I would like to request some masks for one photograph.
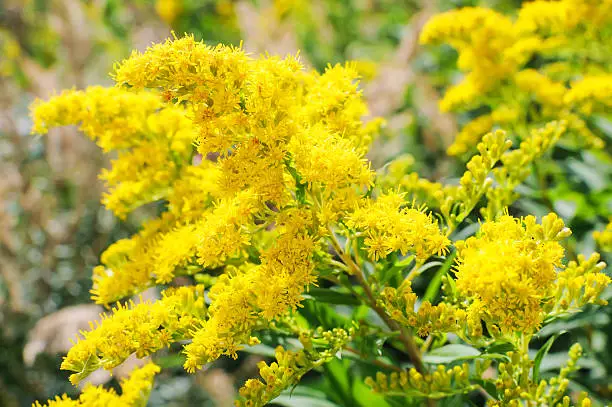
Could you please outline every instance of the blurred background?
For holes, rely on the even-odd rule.
[[[89,302],[90,276],[102,250],[114,241],[134,233],[152,208],[139,210],[124,222],[115,218],[99,204],[102,187],[96,176],[107,161],[92,142],[70,127],[53,131],[46,137],[31,136],[28,106],[36,98],[46,98],[63,89],[112,84],[109,75],[114,62],[127,57],[132,49],[144,50],[150,43],[164,40],[173,29],[177,34],[191,33],[208,43],[242,44],[251,53],[285,54],[299,52],[307,67],[322,71],[328,63],[356,60],[371,115],[384,117],[388,123],[370,155],[376,169],[400,155],[406,168],[434,181],[453,182],[463,171],[465,160],[448,157],[446,151],[466,117],[440,113],[437,103],[443,88],[460,77],[456,67],[456,52],[450,47],[421,48],[418,43],[419,30],[430,16],[443,10],[470,5],[487,6],[514,15],[521,1],[327,0],[0,0],[0,406],[26,406],[64,392],[77,393],[58,366],[76,333],[103,310]],[[234,361],[224,359],[195,375],[187,375],[170,354],[159,362],[170,368],[157,383],[149,405],[188,406],[229,406],[244,379],[256,374],[257,354]],[[568,170],[574,175],[551,192],[552,203],[575,231],[574,251],[594,251],[592,230],[603,229],[612,195],[609,178],[611,163],[598,164],[598,172],[579,162]],[[611,309],[596,314],[587,312],[548,330],[548,336],[557,329],[572,329],[571,337],[555,342],[560,349],[557,365],[552,357],[547,369],[558,368],[569,342],[579,340],[588,347],[583,380],[577,381],[603,399],[611,396],[604,383],[612,371],[612,357],[605,347],[612,342]],[[548,209],[533,199],[523,210],[542,215]],[[324,390],[333,384],[314,376],[311,391]],[[123,373],[119,369],[114,376],[94,378],[113,386]],[[279,399],[279,404],[298,405],[299,399]]]

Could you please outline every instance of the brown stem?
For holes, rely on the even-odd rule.
[[[337,253],[349,268],[351,272],[351,274],[355,276],[365,292],[369,305],[380,317],[391,330],[399,332],[400,334],[399,338],[416,369],[422,374],[427,373],[421,357],[420,351],[412,335],[400,326],[396,321],[392,320],[382,307],[380,307],[361,270],[353,260],[351,256],[342,249],[332,230],[330,230],[332,244]]]

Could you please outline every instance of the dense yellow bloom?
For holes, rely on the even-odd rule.
[[[209,292],[210,314],[192,333],[196,336],[187,347],[186,369],[191,370],[224,354],[234,356],[241,345],[249,342],[252,330],[299,306],[302,291],[316,280],[312,257],[318,246],[318,233],[327,229],[314,223],[332,221],[350,210],[372,184],[373,174],[364,156],[377,124],[363,125],[360,117],[368,112],[356,83],[357,72],[351,65],[330,67],[322,74],[304,72],[296,58],[250,58],[240,49],[221,46],[209,47],[188,36],[151,47],[143,54],[136,53],[116,67],[115,81],[132,86],[132,90],[95,88],[65,93],[33,108],[35,131],[44,132],[54,126],[76,124],[105,150],[119,150],[119,156],[102,175],[110,189],[104,203],[121,217],[142,203],[166,198],[168,211],[158,218],[147,222],[137,235],[113,244],[102,257],[102,264],[94,270],[93,298],[104,304],[132,295],[156,284],[171,282],[176,275],[193,274],[219,267],[227,268]],[[99,366],[112,367],[135,351],[141,357],[166,345],[172,339],[162,331],[149,331],[145,320],[159,322],[169,299],[155,303],[120,308],[74,347],[63,367],[86,374]],[[420,253],[441,252],[447,243],[429,216],[414,210],[415,230],[403,231],[414,235],[411,247]],[[296,200],[305,206],[301,216],[308,213],[310,221],[298,227],[294,217],[286,216],[293,210]],[[437,242],[422,245],[415,237],[424,228],[435,228]],[[321,211],[313,217],[303,189],[307,188]],[[276,224],[277,241],[262,238],[267,225]],[[191,142],[205,155],[201,163],[192,159]],[[120,342],[122,347],[111,347],[101,336]],[[129,345],[131,335],[138,335],[138,348]],[[121,325],[129,327],[122,332],[114,330]],[[141,88],[154,88],[155,92],[146,92]]]
[[[387,256],[392,252],[398,251],[403,255],[409,252],[414,253],[419,261],[424,261],[432,255],[445,253],[450,242],[446,236],[440,231],[437,220],[423,210],[418,208],[405,207],[405,203],[401,194],[387,194],[379,197],[374,201],[368,199],[363,202],[348,219],[347,225],[351,228],[363,232],[365,236],[365,242],[370,260],[376,261]]]
[[[612,21],[610,14],[612,11],[612,2],[608,0],[567,0],[559,1],[538,0],[526,3],[521,7],[517,23],[517,28],[522,31],[538,31],[549,35],[562,34],[567,31],[576,29],[578,25],[583,25],[587,22],[597,27]]]
[[[207,309],[204,299],[204,287],[199,285],[165,290],[162,299],[154,302],[142,302],[138,304],[131,302],[127,305],[118,304],[110,316],[102,315],[101,322],[92,323],[90,332],[82,332],[82,336],[69,351],[62,364],[62,369],[76,372],[70,376],[71,383],[76,384],[99,368],[111,369],[122,363],[132,354],[142,358],[177,341],[183,340],[191,337],[194,330],[205,316]]]
[[[220,46],[212,48],[196,41],[190,36],[151,47],[143,54],[135,54],[117,68],[115,78],[120,83],[125,83],[138,88],[146,87],[157,88],[169,99],[189,102],[192,110],[191,117],[200,134],[197,140],[199,151],[204,154],[214,152],[220,154],[221,190],[229,194],[250,188],[262,202],[271,201],[283,206],[290,198],[289,190],[294,188],[294,178],[287,173],[286,164],[292,164],[304,181],[311,186],[315,182],[334,188],[351,184],[370,185],[372,176],[363,156],[377,125],[364,126],[359,118],[368,112],[355,83],[357,74],[351,65],[330,67],[322,74],[304,72],[296,58],[289,57],[284,59],[273,57],[254,59],[245,55],[241,50]]]
[[[37,402],[33,403],[33,407],[141,407],[145,407],[149,394],[153,386],[153,381],[155,374],[159,373],[160,367],[152,363],[148,363],[142,367],[136,369],[131,373],[129,377],[121,381],[121,394],[117,394],[113,389],[105,389],[100,386],[86,385],[78,399],[74,400],[65,395],[60,397],[58,396],[44,404]]]
[[[468,298],[477,303],[481,319],[498,326],[503,332],[522,331],[530,332],[539,327],[543,318],[542,305],[557,276],[557,269],[562,267],[561,261],[564,255],[564,248],[557,242],[571,233],[556,215],[551,214],[544,217],[540,226],[532,215],[522,219],[516,219],[506,214],[495,222],[487,222],[482,225],[479,235],[457,243],[458,255],[456,274],[457,278],[456,285],[458,290]]]
[[[373,181],[373,173],[370,168],[362,153],[355,150],[355,144],[349,140],[341,138],[339,134],[329,133],[321,126],[310,128],[294,137],[289,147],[293,158],[296,169],[302,176],[302,182],[307,183],[311,188],[313,184],[319,184],[330,190],[336,190],[354,185],[369,187]]]
[[[199,225],[197,232],[197,262],[207,267],[215,267],[223,263],[229,258],[240,256],[243,249],[248,245],[250,240],[249,229],[253,214],[256,209],[256,197],[251,191],[247,190],[237,194],[232,198],[221,200],[205,217]]]
[[[553,81],[545,75],[533,69],[525,69],[517,73],[514,78],[517,86],[520,90],[533,94],[536,99],[542,104],[546,106],[551,106],[557,108],[563,104],[563,99],[567,89],[561,84]]]
[[[515,71],[519,65],[527,61],[531,54],[537,47],[538,43],[517,42],[517,38],[513,28],[513,22],[505,16],[490,9],[474,7],[468,7],[440,14],[431,19],[424,28],[421,37],[421,43],[438,43],[447,42],[459,50],[458,66],[461,70],[469,72],[463,84],[458,85],[450,96],[445,96],[441,104],[445,111],[459,104],[454,100],[462,100],[462,104],[470,104],[474,98],[488,92],[495,86],[499,85],[498,81]]]

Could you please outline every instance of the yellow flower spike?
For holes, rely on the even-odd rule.
[[[103,316],[101,322],[92,325],[92,329],[87,332],[82,332],[82,336],[68,353],[62,364],[62,369],[76,372],[69,378],[74,385],[78,383],[100,367],[111,369],[117,366],[134,353],[141,358],[167,346],[172,342],[189,338],[190,333],[206,314],[206,305],[203,298],[204,292],[203,286],[192,286],[165,290],[162,299],[153,303],[145,302],[136,305],[132,303],[126,306],[118,305],[109,316]]]
[[[126,297],[140,293],[152,285],[154,281],[155,266],[152,255],[158,242],[157,234],[169,232],[174,222],[173,216],[167,213],[160,218],[149,221],[144,224],[141,232],[128,239],[123,239],[109,246],[101,257],[102,264],[94,268],[93,277],[92,299],[99,304],[108,304]]]
[[[70,125],[77,125],[87,136],[93,140],[106,152],[112,150],[124,149],[139,144],[142,139],[136,136],[147,133],[147,117],[155,112],[162,106],[162,102],[158,94],[150,92],[131,92],[117,88],[104,88],[95,86],[83,91],[66,91],[46,101],[36,100],[30,109],[33,120],[33,133],[44,134],[54,127]]]
[[[558,122],[554,121],[546,124],[543,128],[532,130],[530,137],[521,142],[520,147],[514,150],[506,151],[500,158],[502,166],[493,169],[492,172],[497,184],[495,187],[488,190],[486,195],[488,200],[487,207],[481,210],[486,219],[493,219],[516,200],[517,196],[514,189],[526,179],[531,174],[532,166],[531,164],[541,157],[553,148],[557,142],[567,129],[567,123],[563,121]]]
[[[571,310],[576,309],[590,303],[601,304],[607,304],[607,302],[599,298],[605,289],[612,281],[603,271],[606,265],[604,262],[600,262],[600,254],[594,253],[588,259],[581,255],[578,256],[578,261],[570,261],[565,269],[559,273],[557,283],[554,291],[554,295],[556,302],[549,311],[553,315]]]
[[[35,402],[32,407],[113,407],[117,406],[134,407],[141,407],[145,406],[152,388],[154,376],[160,372],[160,367],[152,363],[148,363],[143,366],[132,371],[129,377],[122,380],[120,384],[121,388],[121,394],[117,394],[112,388],[106,390],[101,386],[94,386],[88,383],[82,391],[78,399],[72,400],[66,395],[61,396],[42,404]]]
[[[186,360],[185,367],[188,371],[193,372],[204,364],[216,359],[223,354],[234,357],[243,344],[248,343],[251,333],[258,321],[269,321],[297,308],[302,300],[302,293],[305,287],[315,282],[317,278],[313,275],[314,265],[312,258],[316,245],[312,238],[303,234],[283,234],[262,256],[262,263],[231,276],[226,274],[220,278],[210,291],[209,295],[212,301],[209,311],[210,317],[194,335],[193,341],[185,347]]]
[[[171,183],[178,178],[181,168],[190,161],[192,150],[191,145],[195,137],[193,126],[187,118],[185,109],[169,106],[162,109],[163,104],[158,94],[151,92],[132,92],[116,88],[91,87],[84,91],[67,91],[45,102],[37,101],[32,105],[33,132],[47,133],[51,128],[75,124],[106,152],[114,150],[119,151],[118,159],[112,160],[112,170],[103,170],[100,176],[108,189],[102,200],[106,208],[114,212],[117,217],[124,218],[131,211],[137,207],[163,197],[169,192]]]
[[[459,186],[446,186],[444,190],[444,201],[440,209],[446,220],[451,231],[469,215],[480,199],[491,187],[493,181],[488,175],[493,168],[511,146],[511,141],[507,139],[504,131],[499,130],[485,135],[477,147],[479,154],[473,157],[466,165],[467,170],[461,178],[459,182]]]
[[[514,122],[518,117],[518,111],[514,108],[506,106],[501,106],[487,115],[480,116],[465,125],[455,139],[452,145],[448,148],[447,153],[452,156],[456,156],[466,153],[480,142],[485,134],[491,131],[495,125],[502,125]]]

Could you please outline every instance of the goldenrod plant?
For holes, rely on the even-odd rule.
[[[81,334],[61,365],[76,386],[98,369],[112,370],[131,356],[154,358],[165,350],[180,349],[185,371],[194,374],[223,357],[236,358],[244,351],[264,345],[275,345],[274,362],[259,362],[259,378],[248,379],[239,391],[238,406],[261,406],[290,391],[313,369],[332,376],[334,364],[367,362],[376,368],[371,378],[359,377],[373,405],[432,405],[450,398],[480,398],[491,406],[548,405],[592,406],[590,395],[568,391],[571,377],[580,367],[581,344],[573,344],[564,367],[555,375],[541,375],[541,363],[553,342],[530,349],[543,327],[589,307],[606,305],[603,292],[611,282],[597,253],[588,256],[567,254],[563,242],[572,234],[558,215],[513,216],[506,207],[518,197],[514,189],[525,177],[526,168],[570,130],[569,115],[547,116],[514,149],[506,131],[498,130],[483,136],[458,185],[428,185],[419,191],[436,204],[429,210],[424,201],[399,190],[392,176],[379,177],[365,156],[383,121],[361,121],[367,113],[353,64],[329,66],[322,74],[304,69],[297,57],[249,56],[240,48],[206,45],[187,34],[135,53],[114,67],[115,87],[68,91],[32,106],[35,133],[44,133],[57,126],[76,125],[99,146],[116,157],[101,176],[109,188],[102,202],[119,217],[126,217],[137,208],[157,201],[164,207],[158,217],[146,221],[138,233],[110,245],[93,274],[92,300],[112,310],[89,330]],[[143,405],[157,368],[151,363],[124,382],[122,394],[88,386],[77,401],[64,397],[46,402],[50,406],[95,405]],[[478,212],[478,229],[473,236],[457,237],[456,231]],[[125,301],[154,286],[162,292],[159,301]],[[605,103],[598,95],[581,97],[581,104]],[[344,405],[353,405],[350,391],[342,395]],[[440,23],[435,20],[424,35],[426,39]],[[504,28],[504,20],[490,23],[495,30]],[[414,288],[423,285],[432,287],[422,294]]]

